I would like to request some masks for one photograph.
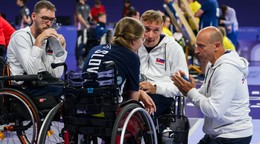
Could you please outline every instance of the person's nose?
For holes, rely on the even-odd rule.
[[[145,36],[148,38],[152,38],[153,37],[153,33],[154,32],[151,31],[147,32]]]
[[[197,46],[193,47],[196,49],[194,51],[196,55],[197,54],[200,52]]]
[[[53,24],[51,20],[47,20],[49,21],[46,23],[48,27],[51,27]]]

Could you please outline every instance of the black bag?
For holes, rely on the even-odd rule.
[[[175,110],[176,107],[177,112],[173,111],[171,114],[169,114],[163,115],[158,118],[158,129],[159,127],[158,134],[158,140],[160,144],[187,144],[188,142],[188,135],[190,126],[188,118],[186,117],[184,113],[185,109],[185,97],[183,96],[179,96],[175,99],[178,103],[177,107],[175,102],[173,110]]]

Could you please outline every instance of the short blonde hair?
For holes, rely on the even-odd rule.
[[[140,20],[143,22],[151,22],[149,23],[156,22],[158,24],[163,24],[163,19],[162,14],[158,11],[152,10],[149,10],[145,11],[142,15]]]

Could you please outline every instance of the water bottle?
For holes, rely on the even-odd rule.
[[[162,144],[174,144],[174,134],[170,128],[168,126],[167,128],[163,130],[162,135]]]
[[[48,38],[49,44],[51,48],[52,49],[54,54],[56,57],[60,57],[64,55],[65,52],[64,49],[61,44],[58,38],[52,37],[52,36]]]
[[[48,39],[50,47],[52,48],[53,52],[56,57],[60,57],[60,56],[64,55],[65,51],[64,53],[64,49],[61,44],[58,38],[50,37]],[[53,27],[56,31],[60,29],[61,27],[61,23],[55,23],[52,25],[52,29]]]

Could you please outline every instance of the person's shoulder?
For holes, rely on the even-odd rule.
[[[176,42],[173,36],[170,36],[166,34],[162,34],[164,35],[164,37],[161,42],[163,43],[172,44],[170,43],[175,43]]]
[[[13,36],[16,35],[23,35],[27,34],[29,37],[30,31],[30,27],[26,27],[15,31],[13,34]],[[28,35],[28,33],[29,33],[29,34]]]

